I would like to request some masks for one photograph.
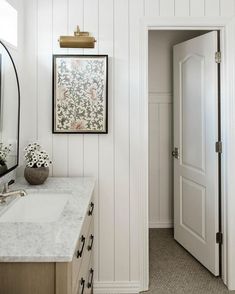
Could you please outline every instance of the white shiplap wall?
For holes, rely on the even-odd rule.
[[[57,176],[93,175],[97,177],[96,195],[98,211],[96,215],[96,253],[95,259],[96,269],[96,291],[100,293],[114,293],[135,292],[139,279],[138,256],[138,185],[137,181],[138,163],[135,159],[137,155],[139,115],[139,20],[144,16],[164,16],[183,15],[192,16],[229,15],[233,10],[233,0],[167,0],[25,0],[25,35],[24,80],[22,84],[22,118],[21,148],[31,139],[39,140],[50,153],[54,162],[51,174]],[[52,53],[74,53],[109,54],[109,135],[52,135],[51,131],[52,111]],[[98,41],[94,50],[75,50],[59,49],[57,41],[58,36],[72,32],[77,24],[94,34]]]

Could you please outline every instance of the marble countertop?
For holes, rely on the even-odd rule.
[[[62,213],[57,221],[45,223],[28,223],[24,222],[12,223],[0,223],[0,262],[69,262],[72,260],[83,222],[95,185],[95,178],[54,178],[50,177],[43,185],[37,186],[30,186],[23,178],[17,179],[16,184],[12,185],[10,189],[24,189],[29,192],[64,192],[69,194],[69,199]],[[1,206],[0,215],[3,208]]]

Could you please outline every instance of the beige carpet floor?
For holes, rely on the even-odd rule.
[[[216,294],[235,293],[235,291],[229,292],[220,279],[215,277],[206,269],[173,239],[173,229],[150,229],[150,290],[144,293],[159,294]]]

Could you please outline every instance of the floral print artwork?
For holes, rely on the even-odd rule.
[[[83,57],[79,56],[61,57],[57,56],[55,60],[55,77],[54,105],[55,109],[54,114],[54,130],[57,132],[90,132],[98,133],[106,132],[106,61],[106,57],[100,57],[96,56],[92,57]]]

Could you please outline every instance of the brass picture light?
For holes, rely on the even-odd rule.
[[[96,42],[95,38],[91,36],[89,32],[81,32],[78,25],[77,29],[78,30],[74,32],[74,36],[60,36],[59,41],[61,49],[62,48],[94,48],[95,46],[95,42]]]

